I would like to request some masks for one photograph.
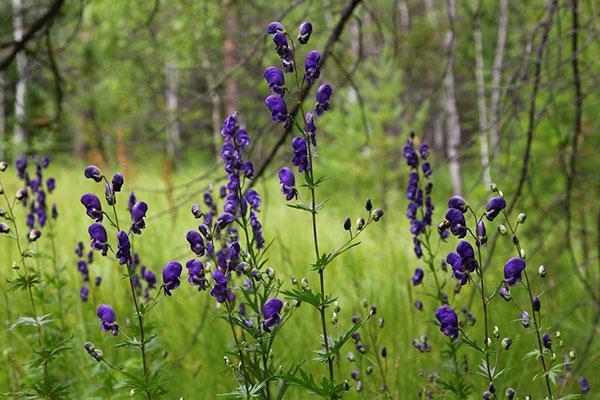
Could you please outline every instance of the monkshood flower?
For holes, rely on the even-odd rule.
[[[322,116],[324,113],[330,109],[330,105],[329,101],[333,91],[330,85],[325,83],[319,86],[316,93],[316,103],[314,111],[318,116]]]
[[[312,33],[313,28],[311,23],[307,21],[305,21],[300,25],[299,29],[298,42],[303,45],[307,44],[309,40]]]
[[[94,223],[89,226],[88,230],[91,240],[91,247],[95,250],[102,251],[102,255],[106,256],[108,249],[107,237],[107,233],[103,225],[99,223]]]
[[[99,182],[102,180],[103,176],[101,171],[98,167],[91,165],[87,167],[86,167],[84,171],[84,175],[86,178],[94,180],[95,182]]]
[[[225,118],[221,131],[221,135],[226,138],[231,140],[234,136],[236,132],[239,127],[237,119],[237,115],[238,114],[234,113]]]
[[[101,206],[100,199],[95,195],[91,193],[85,193],[81,198],[81,203],[86,209],[86,214],[91,218],[97,222],[102,222],[103,218],[103,214]]]
[[[460,284],[464,286],[468,280],[468,275],[463,268],[462,260],[460,255],[456,252],[450,252],[446,258],[446,262],[451,265],[452,271],[452,277],[456,280],[460,282]]]
[[[245,195],[245,199],[252,209],[257,210],[258,210],[261,204],[261,199],[259,194],[253,189],[249,189]]]
[[[194,286],[198,286],[198,290],[205,290],[207,281],[205,275],[204,267],[201,261],[195,259],[191,259],[186,263],[186,267],[188,270],[189,275],[188,278],[188,282]]]
[[[270,332],[272,328],[279,324],[281,320],[280,312],[283,306],[283,302],[279,299],[275,298],[270,298],[264,303],[262,313],[263,311],[263,327],[265,331]]]
[[[587,393],[590,391],[590,387],[586,378],[584,377],[580,377],[578,381],[578,382],[583,393]]]
[[[131,210],[131,219],[132,223],[131,230],[137,234],[141,234],[141,230],[145,228],[145,223],[144,218],[146,217],[146,213],[148,209],[148,207],[146,203],[142,201],[135,203]]]
[[[308,112],[305,117],[305,121],[304,130],[310,138],[311,144],[316,147],[316,126],[314,122],[314,118],[312,113]]]
[[[321,56],[318,51],[312,50],[306,55],[305,62],[305,78],[310,84],[317,80],[320,76],[320,62]]]
[[[46,180],[46,187],[49,193],[51,193],[55,190],[56,186],[56,182],[54,178],[50,178]]]
[[[89,281],[89,271],[88,264],[83,260],[79,260],[77,264],[77,268],[80,273],[81,273],[83,281]]]
[[[282,97],[275,95],[270,95],[265,99],[265,103],[269,109],[271,113],[271,117],[273,121],[278,122],[282,122],[282,123],[286,122],[288,118],[288,114],[287,107],[285,101]]]
[[[75,253],[79,258],[83,257],[84,245],[82,241],[78,242],[77,246],[75,249]]]
[[[482,245],[486,244],[487,242],[487,236],[485,224],[483,220],[481,220],[477,222],[476,231],[477,241]]]
[[[504,276],[506,284],[510,286],[514,286],[519,283],[522,279],[522,271],[526,268],[526,264],[524,260],[518,257],[514,257],[507,261],[504,267]]]
[[[127,210],[131,213],[132,210],[134,205],[136,204],[136,197],[133,191],[132,193],[131,191],[128,202]]]
[[[229,290],[228,285],[228,279],[225,275],[221,270],[218,269],[213,272],[212,277],[215,283],[214,287],[211,291],[211,295],[217,299],[218,303],[231,302],[235,299],[235,295]]]
[[[8,233],[10,232],[10,228],[9,227],[6,223],[2,222],[0,222],[0,233]]]
[[[267,29],[267,33],[272,35],[278,32],[284,32],[285,30],[283,25],[279,22],[277,22],[276,21],[268,24]]]
[[[281,192],[285,197],[288,201],[292,199],[297,197],[297,191],[295,187],[295,177],[293,171],[287,167],[282,167],[279,172],[279,176],[280,182],[282,186]]]
[[[458,338],[458,319],[457,315],[451,307],[444,305],[436,309],[435,315],[438,320],[440,324],[440,329],[443,334],[454,339]]]
[[[532,301],[532,309],[539,312],[541,308],[541,304],[540,300],[538,296],[533,296]]]
[[[551,336],[546,331],[542,336],[542,341],[545,348],[550,349],[551,349],[552,346],[551,341]]]
[[[120,192],[124,183],[124,179],[122,174],[118,172],[113,176],[112,181],[112,188],[114,192]]]
[[[89,293],[89,288],[85,286],[82,286],[80,290],[80,297],[83,302],[87,302]]]
[[[205,246],[202,237],[198,232],[194,231],[188,231],[186,235],[186,239],[190,245],[191,250],[198,256],[203,256],[205,252]]]
[[[423,269],[419,268],[416,268],[413,275],[412,280],[413,285],[415,286],[419,285],[422,281],[424,276],[424,272]]]
[[[97,316],[100,320],[100,326],[103,331],[112,333],[112,335],[117,336],[119,328],[116,322],[116,316],[115,312],[111,306],[105,304],[101,304],[97,309]]]
[[[498,215],[506,206],[506,201],[502,197],[496,196],[489,200],[486,206],[485,216],[489,221],[493,221]]]
[[[283,73],[278,68],[274,67],[269,67],[264,71],[263,75],[268,85],[269,90],[276,95],[283,96],[285,92],[285,79]]]
[[[522,311],[521,316],[521,320],[523,327],[528,328],[530,325],[530,319],[529,315],[527,311]]]
[[[451,233],[459,238],[465,238],[467,231],[465,218],[462,212],[455,208],[451,208],[446,211],[445,217],[445,221],[447,225],[450,229]]]
[[[171,296],[171,292],[175,289],[180,286],[180,276],[183,268],[180,263],[173,261],[166,264],[163,269],[162,273],[163,283],[165,294]]]
[[[27,166],[27,158],[25,157],[19,157],[21,158],[17,158],[16,162],[15,162],[19,179],[24,179],[25,177]]]
[[[217,219],[217,226],[221,229],[225,228],[225,227],[233,222],[235,218],[232,214],[228,212],[223,212],[225,213],[220,214],[218,218]]]
[[[451,197],[448,201],[448,208],[460,210],[459,211],[464,214],[467,210],[467,206],[466,201],[460,196],[456,195]]]
[[[121,265],[124,265],[128,263],[132,263],[131,244],[128,236],[126,232],[121,231],[117,234],[118,246],[117,244],[118,249],[116,253],[116,257]]]
[[[155,274],[145,266],[142,266],[141,271],[142,278],[146,281],[148,289],[152,289],[156,287],[157,279]]]
[[[292,140],[292,146],[294,155],[292,161],[293,165],[298,167],[298,171],[301,173],[310,170],[310,164],[308,158],[308,149],[305,137],[294,137]]]

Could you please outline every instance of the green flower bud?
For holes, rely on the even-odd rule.
[[[491,183],[490,186],[490,190],[495,193],[498,191],[498,187],[497,184],[493,183]]]
[[[524,248],[521,248],[520,251],[520,255],[522,259],[525,259],[526,257],[526,253]]]
[[[545,277],[546,275],[546,269],[544,265],[540,265],[538,268],[538,273],[540,276],[541,277]]]
[[[5,161],[0,161],[0,171],[2,172],[6,171],[6,170],[8,167],[8,163]]]
[[[372,212],[372,219],[376,222],[377,222],[382,218],[384,214],[383,210],[379,209],[377,209]]]
[[[523,223],[524,223],[527,217],[528,216],[524,213],[520,213],[517,218],[517,222],[522,224]]]
[[[335,301],[334,304],[334,311],[337,313],[339,313],[341,309],[341,307],[339,305],[338,301]]]
[[[364,218],[360,217],[362,218],[358,218],[356,222],[357,226],[357,230],[360,231],[364,228],[365,222]]]
[[[494,326],[493,331],[494,336],[495,338],[499,338],[499,330],[498,326]]]
[[[506,235],[507,231],[506,227],[502,224],[499,224],[497,228],[498,232],[502,235]]]
[[[571,350],[568,355],[568,356],[571,361],[575,361],[576,359],[576,352],[575,350]]]
[[[503,339],[501,343],[503,348],[506,350],[507,350],[511,347],[512,343],[512,339],[511,339],[507,337]]]
[[[332,324],[336,325],[338,321],[338,315],[335,311],[334,313],[333,311],[331,320]]]

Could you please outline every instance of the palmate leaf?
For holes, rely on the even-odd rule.
[[[312,374],[308,373],[301,368],[297,366],[284,373],[277,376],[277,377],[287,384],[302,387],[308,391],[325,398],[332,399],[336,399],[340,398],[340,394],[344,391],[343,384],[337,384],[324,377],[323,377],[319,385],[315,380]]]
[[[318,361],[323,362],[327,362],[329,358],[335,358],[336,354],[340,352],[342,348],[346,343],[351,338],[353,333],[357,331],[363,324],[371,318],[370,314],[364,321],[360,321],[354,325],[336,340],[331,344],[328,354],[324,349],[314,352],[317,354],[315,358]]]
[[[8,291],[13,291],[19,289],[26,289],[30,287],[33,287],[40,283],[40,279],[39,274],[33,273],[29,274],[19,275],[16,279],[12,280],[8,280],[9,287]]]
[[[305,302],[319,309],[321,306],[321,299],[320,294],[311,291],[304,288],[300,289],[285,290],[280,292],[290,300],[296,300],[300,302]],[[327,295],[323,305],[327,308],[331,304],[336,301],[336,298],[333,298],[329,295]]]
[[[344,253],[352,248],[361,244],[361,242],[357,242],[350,245],[337,250],[330,253],[323,253],[317,261],[311,265],[311,270],[315,271],[319,271],[324,270],[326,266],[332,262],[335,258]]]
[[[528,358],[534,357],[538,360],[541,355],[541,351],[540,353],[539,349],[533,349],[533,350],[527,353],[523,358],[523,360],[527,359]]]
[[[31,326],[40,327],[49,324],[54,320],[50,319],[49,320],[50,314],[46,314],[38,317],[26,317],[22,316],[18,318],[16,322],[8,329],[13,330],[20,326]]]

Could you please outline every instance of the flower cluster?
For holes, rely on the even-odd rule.
[[[89,284],[90,279],[89,266],[93,263],[94,259],[94,255],[93,250],[89,250],[86,255],[84,253],[85,247],[83,242],[79,242],[76,247],[74,251],[77,256],[77,269],[81,276],[83,283],[80,289],[80,297],[83,302],[87,302],[89,294],[90,289]],[[101,275],[97,275],[94,280],[95,286],[100,286],[102,279]]]

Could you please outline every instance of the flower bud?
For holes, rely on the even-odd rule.
[[[381,318],[379,318],[378,321],[378,326],[381,328],[383,328],[385,321],[383,317]]]
[[[28,239],[30,242],[34,242],[40,238],[41,236],[41,231],[37,229],[34,229],[30,231],[28,235]]]
[[[0,185],[0,195],[4,194],[4,189],[2,185]]]
[[[0,209],[0,217],[4,217],[6,214],[5,210],[1,208]]]
[[[297,278],[296,276],[292,276],[291,279],[291,281],[292,285],[296,285],[298,283]]]
[[[505,351],[506,350],[507,350],[511,347],[512,343],[512,339],[511,339],[507,337],[502,340],[501,344]]]
[[[308,279],[305,277],[303,277],[301,281],[301,285],[305,288],[307,288],[309,286]]]
[[[368,366],[366,370],[367,375],[371,375],[373,372],[373,368],[372,366]]]
[[[284,302],[283,306],[283,310],[286,312],[290,311],[291,307],[291,305],[288,301]]]
[[[331,320],[332,324],[336,325],[338,321],[338,315],[335,311],[334,313],[333,311]]]
[[[360,231],[364,228],[365,222],[364,218],[360,217],[362,218],[358,218],[356,222],[357,226],[357,230]]]
[[[517,222],[522,224],[523,223],[524,223],[527,217],[528,216],[524,213],[520,213],[517,218]]]
[[[490,190],[495,193],[496,192],[498,191],[498,187],[497,184],[493,183],[491,183],[490,186]]]
[[[339,313],[341,309],[341,307],[340,307],[338,302],[336,300],[334,303],[334,311],[337,313]]]
[[[369,197],[366,201],[365,207],[366,211],[371,211],[373,207],[372,202],[370,198]]]
[[[89,352],[93,352],[91,351],[95,350],[94,345],[90,342],[89,341],[84,343],[84,349]]]
[[[560,331],[556,331],[555,334],[555,335],[557,338],[561,338],[561,333]]]
[[[363,298],[362,302],[362,306],[365,308],[367,308],[369,304],[368,300],[365,298]]]
[[[21,200],[27,196],[27,192],[26,189],[22,188],[16,191],[15,198],[20,201]]]
[[[575,361],[576,359],[576,354],[575,350],[571,350],[568,354],[568,356],[571,361]]]
[[[99,362],[103,360],[103,354],[102,350],[98,349],[97,349],[91,354],[94,359]]]
[[[356,381],[360,379],[360,372],[357,370],[353,370],[350,375],[352,379]]]
[[[490,347],[492,343],[491,338],[487,337],[484,342],[484,346],[486,347]]]
[[[344,226],[344,230],[349,231],[351,228],[351,222],[350,218],[347,217],[344,221],[343,228]]]
[[[514,245],[519,245],[519,239],[517,235],[516,234],[512,236],[512,241]]]
[[[501,196],[503,199],[504,195],[503,197],[503,192],[500,190],[498,190],[498,194],[500,198]]]
[[[370,308],[370,314],[372,315],[376,315],[377,313],[377,309],[376,305],[372,305]]]
[[[361,392],[362,390],[362,383],[361,381],[357,381],[355,385],[355,389],[357,392]]]
[[[541,277],[545,277],[546,275],[546,269],[544,265],[540,265],[538,268],[538,273],[540,276]]]
[[[525,249],[521,248],[520,251],[520,256],[523,260],[524,259],[526,258],[526,254]]]
[[[228,356],[224,356],[224,363],[225,365],[229,365],[230,364],[230,360],[229,360]]]
[[[199,204],[194,204],[191,209],[191,212],[194,217],[194,218],[198,219],[202,217],[203,215],[201,208]]]
[[[505,395],[508,400],[513,400],[515,396],[516,393],[514,389],[510,388],[509,388],[505,390]]]
[[[381,354],[382,358],[386,358],[387,356],[387,348],[384,346],[382,346],[381,350]]]
[[[506,227],[502,224],[499,224],[497,228],[498,232],[502,235],[506,235],[507,231]]]
[[[376,222],[377,222],[382,218],[384,214],[383,210],[379,209],[377,209],[373,211],[372,215],[372,219]]]
[[[347,391],[350,389],[350,382],[349,384],[348,380],[344,380],[343,384],[343,388],[346,392]]]
[[[534,311],[538,311],[539,312],[541,308],[541,304],[540,300],[538,296],[534,296],[532,299],[532,307]]]
[[[6,170],[8,167],[8,163],[5,161],[0,161],[0,171],[2,172],[6,171]]]
[[[495,386],[493,382],[490,382],[489,387],[488,391],[489,390],[493,395],[496,391],[496,390]]]
[[[266,274],[269,278],[273,278],[275,276],[275,272],[273,268],[269,267],[265,270]]]
[[[495,338],[499,338],[499,330],[498,326],[495,325],[493,329],[493,334]]]
[[[346,357],[348,361],[353,362],[355,358],[354,359],[354,354],[351,352],[349,352]]]
[[[9,227],[6,223],[2,222],[0,222],[0,233],[8,233],[10,232],[10,228]]]

